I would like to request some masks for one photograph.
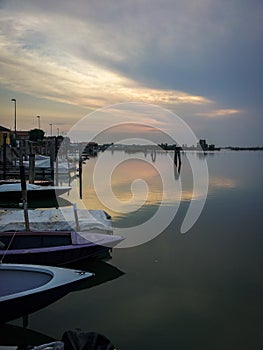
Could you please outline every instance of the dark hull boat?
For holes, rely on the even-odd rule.
[[[108,253],[111,248],[112,248],[122,241],[122,237],[118,236],[99,233],[80,232],[70,231],[42,231],[36,232],[30,231],[16,232],[0,232],[0,261],[2,260],[7,263],[18,263],[60,266],[84,259],[99,257]]]
[[[29,219],[30,229],[25,231],[24,212],[20,210],[4,210],[0,211],[0,261],[19,263],[36,264],[63,265],[86,258],[97,257],[107,252],[124,239],[122,237],[113,235],[111,218],[102,210],[81,210],[74,208],[58,208],[60,209],[29,210],[27,211]]]
[[[92,273],[62,268],[45,266],[18,264],[0,264],[0,278],[1,282],[0,287],[0,323],[4,323],[29,314],[34,312],[56,301],[75,289],[85,280],[93,275]]]

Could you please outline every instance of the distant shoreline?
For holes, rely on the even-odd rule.
[[[221,147],[221,149],[226,149],[236,151],[262,151],[263,149],[263,147]]]
[[[156,145],[148,144],[110,144],[110,146],[106,147],[102,147],[105,145],[99,145],[103,151],[107,149],[107,148],[115,150],[125,150],[129,149],[132,150],[157,149],[161,149],[165,151],[172,151],[176,150],[185,151],[189,150],[192,151],[210,151],[231,150],[237,151],[242,150],[240,151],[247,150],[255,151],[259,150],[261,151],[263,150],[263,146],[219,146],[219,147],[212,145],[206,148],[192,146],[182,145],[184,146],[172,145],[154,144]]]

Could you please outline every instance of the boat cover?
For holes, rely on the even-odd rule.
[[[98,210],[76,209],[77,217],[77,221],[72,207],[62,207],[64,208],[52,209],[42,209],[28,210],[29,221],[30,225],[30,230],[35,231],[72,231],[70,230],[101,233],[108,234],[113,234],[112,223],[108,218],[107,214],[102,210]],[[0,210],[0,232],[11,231],[25,231],[24,216],[24,210]]]
[[[83,350],[87,349],[92,350],[114,350],[115,348],[111,341],[104,336],[104,335],[94,332],[85,332],[80,329],[75,329],[77,330],[72,330],[66,331],[63,335],[61,340],[64,344],[64,348],[70,350]]]
[[[72,231],[71,234],[71,241],[73,245],[81,245],[86,244],[91,242],[97,245],[106,246],[116,245],[117,243],[123,239],[122,237],[118,236],[111,234],[113,235],[91,232],[80,232]]]
[[[47,156],[37,155],[35,157],[35,168],[48,169],[51,167],[50,162],[50,157]],[[70,162],[59,160],[58,163],[58,168],[60,173],[63,172],[68,172],[68,171],[76,169],[77,168],[69,163]],[[23,161],[23,165],[27,168],[29,168],[29,161]],[[56,162],[54,162],[54,170],[56,166]]]
[[[26,184],[26,187],[27,191],[43,191],[52,190],[56,191],[63,190],[69,190],[72,188],[69,186],[42,186],[34,184]],[[3,192],[20,192],[21,190],[21,183],[12,183],[8,184],[1,184],[0,187],[0,193]]]
[[[93,350],[114,350],[115,348],[111,341],[101,334],[93,332],[84,332],[78,329],[74,330],[70,330],[65,332],[62,337],[62,341],[57,341],[32,347],[28,347],[33,350],[86,350],[84,349]]]

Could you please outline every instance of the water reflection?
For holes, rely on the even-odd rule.
[[[188,164],[195,162],[202,162],[208,159],[208,166],[211,161],[216,164],[219,155],[211,152],[206,154],[202,152],[188,152],[161,151],[153,149],[144,151],[135,149],[130,153],[113,149],[103,152],[104,172],[95,176],[101,176],[97,181],[100,185],[99,191],[101,195],[98,197],[96,189],[94,186],[96,165],[99,158],[90,158],[83,167],[83,202],[79,202],[78,207],[84,206],[89,209],[101,209],[106,211],[112,216],[113,220],[126,215],[122,214],[124,206],[129,205],[129,211],[136,211],[143,207],[144,213],[146,207],[150,208],[159,206],[161,202],[165,205],[173,205],[179,201],[188,201],[201,199],[204,191],[196,189],[193,194],[193,176],[191,166]],[[209,169],[209,178],[210,194],[214,191],[220,188],[236,188],[238,185],[235,179],[227,175],[217,173],[215,174]],[[78,180],[74,180],[71,184],[73,187],[68,196],[59,197],[59,205],[62,206],[79,201],[79,189]],[[106,180],[109,177],[110,165],[117,160],[119,164],[110,175],[110,182]],[[112,210],[113,206],[104,203],[111,203],[112,193],[117,204]],[[139,189],[134,193],[132,186],[135,182]],[[182,185],[182,189],[175,185],[174,180]],[[168,184],[169,189],[164,189],[163,182]],[[157,172],[161,167],[162,175]],[[107,191],[109,186],[113,193]],[[138,179],[141,180],[141,188],[139,185]],[[143,181],[147,186],[143,185]]]
[[[39,332],[29,329],[9,324],[5,324],[0,326],[0,333],[1,337],[0,344],[0,350],[3,346],[7,347],[12,346],[18,346],[22,349],[27,349],[28,345],[34,346],[52,342],[56,340],[49,336]]]
[[[155,162],[156,161],[156,157],[157,153],[155,149],[154,148],[151,152],[151,156],[152,162]]]
[[[129,156],[124,158],[119,152],[115,152],[114,157],[119,157],[120,161],[119,165],[112,172],[109,183],[103,179],[103,174],[101,174],[101,180],[96,179],[100,186],[99,190],[104,201],[107,202],[116,201],[115,211],[104,205],[100,200],[97,195],[92,176],[96,163],[92,159],[86,166],[84,172],[84,193],[83,200],[87,208],[94,208],[106,210],[112,217],[118,216],[120,212],[122,212],[124,205],[128,205],[131,212],[142,206],[158,205],[161,201],[163,197],[163,183],[157,169],[147,161],[130,157]],[[105,172],[108,166],[110,168],[111,159],[107,158],[105,165]],[[136,191],[132,188],[133,184],[137,186]],[[110,187],[112,191],[108,192],[108,187]],[[148,188],[145,187],[146,183]]]
[[[65,329],[71,329],[77,326],[86,330],[88,326],[100,331],[114,341],[116,348],[131,350],[151,349],[152,350],[173,348],[173,343],[180,349],[262,349],[262,297],[263,289],[262,270],[263,262],[262,247],[263,243],[262,228],[262,176],[263,152],[257,153],[252,152],[221,153],[208,154],[204,157],[194,153],[189,155],[202,164],[205,160],[208,164],[210,181],[209,193],[204,210],[188,235],[179,235],[179,228],[183,218],[184,211],[192,197],[192,174],[185,154],[182,154],[182,164],[179,179],[175,181],[174,164],[167,166],[169,153],[157,151],[155,163],[160,163],[171,180],[170,191],[167,195],[167,205],[174,205],[176,198],[175,184],[182,182],[182,204],[175,219],[163,233],[146,244],[128,249],[117,249],[113,251],[112,263],[121,270],[125,271],[125,275],[100,287],[79,291],[31,318],[31,327],[39,331],[59,338]],[[85,199],[92,210],[95,202],[92,193],[86,191],[93,175],[90,167],[92,160],[87,162],[84,175]],[[131,225],[139,220],[143,221],[158,203],[153,201],[152,205],[144,206],[140,211],[129,215]],[[128,155],[118,151],[108,151],[108,157],[105,163],[112,162],[113,156],[126,161]],[[58,322],[54,315],[62,315]],[[152,162],[149,152],[146,159]],[[1,332],[1,338],[6,332]]]
[[[178,180],[180,176],[181,168],[181,162],[177,165],[176,163],[174,166],[174,176],[175,180]]]
[[[81,261],[67,265],[68,268],[82,270],[91,272],[95,274],[88,282],[83,281],[80,287],[77,288],[77,290],[81,290],[98,286],[104,283],[109,282],[118,278],[124,275],[125,273],[116,267],[102,260],[85,259]],[[107,257],[110,258],[110,256]]]
[[[223,177],[211,176],[210,179],[210,186],[214,188],[225,188],[232,189],[237,187],[237,182],[235,179],[231,178]]]
[[[103,152],[103,169],[99,173],[97,170],[97,163],[100,157],[89,159],[83,169],[83,203],[86,208],[99,209],[105,210],[112,216],[113,220],[122,216],[127,216],[127,213],[133,212],[143,208],[145,213],[145,207],[151,208],[154,206],[158,207],[162,202],[162,205],[177,205],[181,201],[186,201],[199,199],[203,197],[203,193],[202,189],[193,191],[193,179],[192,170],[189,163],[197,158],[201,160],[200,155],[190,151],[187,155],[179,151],[160,151],[153,149],[145,151],[133,149],[128,151],[110,150]],[[74,198],[68,197],[72,202],[76,202],[76,197]],[[95,188],[94,182],[99,183],[99,188]],[[112,170],[111,168],[114,163],[119,164]],[[74,193],[74,189],[70,192],[70,197]],[[124,211],[125,206],[129,209]]]
[[[101,260],[91,259],[83,259],[82,261],[66,265],[67,267],[72,269],[88,271],[96,274],[88,280],[84,281],[71,291],[75,292],[80,291],[84,291],[89,289],[112,281],[117,279],[125,274],[125,273],[118,268],[112,265],[107,262]],[[45,343],[50,342],[54,340],[52,337],[35,332],[31,331],[26,328],[17,327],[9,325],[0,325],[0,350],[2,345],[18,345],[22,346],[31,345],[36,345]],[[29,317],[29,327],[31,322]]]

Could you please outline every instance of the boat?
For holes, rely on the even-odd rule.
[[[26,327],[22,327],[8,323],[3,323],[5,324],[0,324],[0,349],[3,349],[3,347],[7,347],[16,346],[14,349],[22,348],[25,349],[30,346],[32,347],[35,346],[56,341],[56,339],[50,337],[49,335],[41,334]],[[81,270],[88,271],[93,274],[92,278],[88,278],[84,280],[78,285],[74,289],[74,291],[86,290],[93,287],[101,285],[108,282],[119,278],[125,274],[116,267],[104,261],[100,260],[83,260],[79,263],[74,263],[69,266],[70,269],[77,270]],[[29,327],[30,325],[30,318],[29,320]]]
[[[20,232],[13,231],[9,232],[0,232],[0,260],[9,263],[18,263],[61,266],[85,259],[102,257],[107,255],[111,249],[124,239],[120,236],[98,233],[67,231],[24,231]]]
[[[5,184],[6,184],[21,183],[21,181],[17,179],[4,179],[6,180],[2,179],[0,181],[0,185]]]
[[[56,301],[72,291],[85,280],[92,277],[93,273],[78,270],[68,269],[57,267],[22,264],[8,264],[2,263],[0,266],[0,278],[1,282],[0,287],[0,323],[4,323],[30,314],[39,310]]]
[[[84,331],[78,328],[64,331],[64,332],[59,340],[34,330],[10,324],[3,324],[0,328],[1,337],[0,344],[0,350],[16,350],[20,349],[47,350],[65,350],[63,349],[71,350],[82,349],[97,350],[101,349],[110,350],[116,349],[110,340],[102,334],[92,331]],[[6,342],[8,336],[10,340]]]
[[[112,224],[109,215],[102,210],[95,210],[77,209],[76,206],[67,208],[27,210],[30,229],[25,229],[24,214],[22,210],[0,210],[0,261],[4,259],[5,262],[30,263],[58,265],[65,265],[86,258],[90,258],[99,257],[106,254],[114,247],[124,239],[119,236],[113,235]]]
[[[27,212],[30,226],[30,230],[35,231],[77,231],[95,233],[113,234],[111,217],[103,210],[96,210],[80,209],[76,207],[76,205],[57,208],[33,209],[28,209]],[[21,232],[25,230],[25,219],[23,210],[15,209],[0,209],[0,232],[11,231]]]
[[[56,198],[56,197],[61,195],[71,190],[71,186],[43,186],[32,184],[26,184],[27,195],[27,199],[29,202],[33,200],[46,199]],[[4,184],[0,185],[0,202],[6,202],[10,201],[21,202],[22,194],[21,183],[12,183],[10,184]]]
[[[68,176],[71,172],[76,170],[76,166],[71,162],[70,162],[66,159],[57,159],[57,163],[56,160],[53,164],[53,169],[56,169],[58,174],[68,174]],[[50,171],[51,169],[51,163],[50,156],[36,155],[35,156],[35,165],[34,167],[36,172],[39,173],[46,170]],[[29,168],[30,166],[30,162],[28,161],[23,161],[23,164],[25,168]]]

